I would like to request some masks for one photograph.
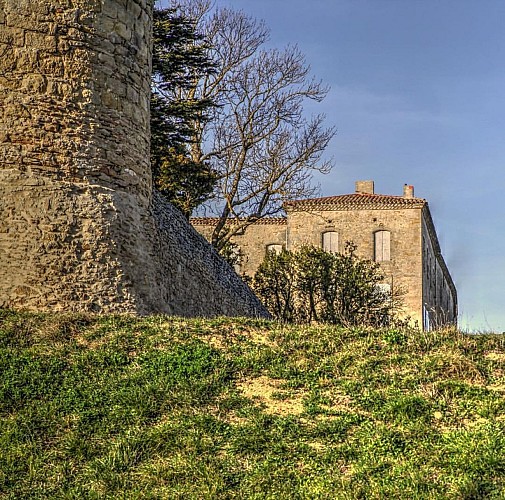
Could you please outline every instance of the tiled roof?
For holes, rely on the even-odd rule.
[[[289,201],[284,203],[284,208],[288,209],[339,209],[343,210],[362,209],[384,209],[407,208],[421,208],[426,204],[426,200],[419,198],[408,198],[401,196],[375,194],[357,193],[351,194]]]
[[[301,210],[310,209],[328,210],[381,209],[412,208],[421,208],[426,205],[426,200],[421,198],[408,198],[401,196],[361,193],[352,194],[288,201],[283,204],[285,209]],[[216,226],[219,220],[219,217],[190,217],[191,224],[197,225]],[[272,225],[285,225],[287,220],[286,217],[267,217],[256,220],[253,224]],[[235,224],[246,220],[245,219],[230,219],[228,223]]]
[[[266,217],[259,219],[252,224],[256,225],[260,224],[265,225],[286,225],[287,221],[286,217]],[[220,219],[217,217],[191,217],[189,222],[193,225],[207,225],[212,226],[216,225]],[[245,219],[230,219],[228,223],[234,224],[245,221]]]

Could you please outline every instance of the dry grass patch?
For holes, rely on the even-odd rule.
[[[462,422],[465,428],[469,428],[478,427],[489,423],[491,421],[488,419],[483,417],[479,417],[475,419],[463,419],[463,421]]]
[[[428,399],[434,399],[438,397],[440,392],[438,386],[438,382],[429,382],[431,383],[422,384],[419,389],[419,394],[423,397],[427,398]]]
[[[505,384],[489,384],[491,385],[487,385],[486,388],[496,392],[505,393]]]
[[[485,354],[484,357],[492,361],[497,361],[505,363],[505,353],[501,352],[492,351]]]
[[[429,363],[431,372],[441,378],[446,379],[455,379],[475,384],[482,385],[486,381],[476,363],[471,359],[460,353],[449,349],[435,351],[431,356],[424,357],[425,364]]]
[[[304,412],[303,398],[304,394],[300,391],[284,391],[281,389],[282,381],[277,379],[272,379],[266,376],[246,379],[237,384],[237,389],[241,391],[245,397],[252,399],[262,405],[266,413],[283,416],[292,415],[299,415]]]
[[[210,346],[221,350],[225,350],[238,344],[246,342],[272,347],[276,345],[269,337],[268,331],[265,329],[259,329],[255,327],[247,325],[237,325],[229,324],[222,328],[218,328],[211,330],[211,334],[207,331],[205,335],[198,336],[199,338]]]
[[[313,450],[317,452],[322,452],[328,449],[328,445],[320,441],[311,441],[313,442],[308,442],[307,445]]]
[[[362,414],[363,412],[354,407],[353,400],[349,395],[343,393],[336,388],[332,388],[321,392],[321,396],[330,402],[327,404],[320,404],[321,409],[328,412],[343,412],[341,411],[358,413]]]

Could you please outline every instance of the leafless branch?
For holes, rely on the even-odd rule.
[[[333,160],[321,160],[322,154],[335,133],[334,128],[324,128],[324,115],[307,118],[302,107],[307,100],[322,101],[329,90],[319,81],[310,77],[310,69],[297,46],[289,46],[283,50],[261,50],[270,33],[263,23],[239,11],[228,9],[213,9],[209,0],[172,0],[198,23],[198,31],[204,35],[218,71],[195,84],[191,91],[191,98],[210,98],[218,104],[210,121],[204,124],[195,123],[195,139],[192,153],[195,161],[209,161],[220,176],[212,206],[220,218],[213,235],[213,244],[219,249],[236,233],[260,218],[277,214],[282,210],[282,201],[311,196],[318,192],[311,179],[314,172],[329,173]],[[227,224],[231,217],[238,219],[234,224]]]

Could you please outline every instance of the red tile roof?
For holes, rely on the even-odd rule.
[[[254,226],[255,225],[261,224],[266,225],[272,224],[273,225],[284,225],[288,223],[286,217],[264,217],[254,222]],[[216,225],[220,219],[217,217],[191,217],[189,222],[193,225],[208,225],[212,226]],[[242,222],[246,219],[229,219],[229,223],[234,224]]]
[[[427,204],[426,200],[421,198],[408,198],[401,196],[361,193],[355,193],[351,194],[298,200],[284,202],[283,206],[287,211],[292,210],[304,210],[308,209],[325,210],[344,210],[367,209],[386,209],[409,208],[422,208]],[[255,225],[259,224],[266,225],[285,225],[287,221],[286,217],[265,217],[254,222]],[[219,218],[215,217],[191,217],[190,222],[194,225],[200,225],[213,226],[217,225]],[[230,219],[228,223],[235,224],[246,219]]]
[[[426,200],[421,198],[408,198],[400,196],[360,193],[351,194],[289,201],[284,203],[284,208],[288,210],[308,209],[310,208],[328,210],[334,209],[339,210],[366,209],[384,209],[407,208],[421,208],[426,204]]]

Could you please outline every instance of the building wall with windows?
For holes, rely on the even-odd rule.
[[[457,297],[455,287],[441,253],[439,244],[426,200],[414,197],[413,187],[405,185],[403,195],[397,196],[375,194],[373,181],[357,181],[354,194],[292,201],[284,204],[286,218],[265,219],[249,227],[232,241],[240,248],[241,260],[239,272],[252,276],[263,259],[267,250],[278,250],[274,245],[282,245],[290,251],[305,245],[311,245],[335,252],[344,252],[346,242],[353,242],[357,247],[356,253],[359,257],[379,262],[385,275],[383,286],[397,290],[403,290],[404,316],[426,329],[457,321]],[[209,239],[212,232],[212,219],[194,219],[192,222],[196,229]]]
[[[362,258],[379,261],[386,277],[383,281],[395,289],[409,290],[404,297],[405,307],[416,321],[420,322],[422,311],[421,303],[422,289],[421,237],[420,224],[421,210],[403,209],[364,209],[350,208],[340,209],[327,207],[324,211],[315,207],[297,208],[288,210],[288,249],[294,249],[305,244],[322,247],[322,234],[331,230],[338,234],[338,252],[344,252],[346,242],[351,241],[357,245],[356,254]],[[385,239],[384,234],[389,234],[389,253],[378,255],[376,251],[378,235]]]
[[[422,224],[422,243],[423,265],[422,272],[423,274],[422,285],[423,323],[426,329],[435,328],[450,323],[456,322],[457,310],[457,296],[455,287],[451,279],[446,278],[450,275],[442,255],[429,210],[425,209],[423,213]]]

